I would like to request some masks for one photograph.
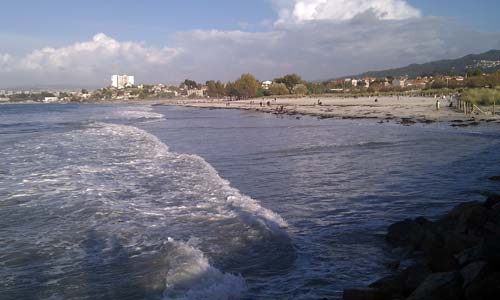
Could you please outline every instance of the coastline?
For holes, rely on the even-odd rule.
[[[466,127],[489,123],[500,123],[500,116],[497,112],[495,116],[490,113],[481,113],[465,114],[450,106],[450,100],[440,100],[440,110],[436,109],[436,99],[432,97],[385,96],[381,97],[313,97],[291,98],[257,98],[246,100],[229,101],[220,99],[166,99],[128,100],[113,100],[76,103],[77,104],[100,104],[104,105],[119,104],[162,106],[174,106],[213,109],[235,109],[274,114],[278,116],[294,116],[298,119],[302,116],[309,116],[324,119],[330,118],[341,119],[362,119],[373,120],[381,124],[390,122],[408,126],[420,124],[446,123],[453,127]],[[26,102],[4,102],[3,105],[14,104],[73,104],[70,102],[48,103]]]
[[[291,116],[311,116],[321,118],[354,119],[372,119],[380,123],[393,122],[408,126],[419,123],[428,124],[439,122],[446,122],[455,127],[475,126],[481,123],[489,123],[493,122],[500,123],[500,117],[489,114],[466,114],[456,111],[454,107],[449,107],[448,100],[441,100],[441,106],[438,112],[436,108],[436,99],[427,97],[381,97],[339,98],[315,98],[305,97],[303,98],[259,98],[248,100],[230,101],[201,99],[195,100],[159,100],[149,101],[154,105],[170,105],[188,107],[214,109],[237,109]]]

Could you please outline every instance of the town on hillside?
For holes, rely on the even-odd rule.
[[[75,91],[61,90],[0,90],[0,102],[63,103],[90,103],[110,101],[133,101],[163,99],[197,99],[206,98],[227,100],[227,101],[260,97],[302,97],[310,95],[317,95],[345,97],[391,95],[418,95],[425,96],[458,94],[471,89],[489,89],[494,93],[499,92],[494,88],[500,85],[500,71],[489,74],[484,73],[479,69],[469,71],[465,74],[452,76],[448,75],[420,76],[412,79],[408,76],[377,78],[373,77],[353,78],[344,78],[319,82],[310,82],[303,80],[298,74],[291,74],[271,80],[258,81],[252,74],[244,74],[234,82],[207,81],[203,84],[187,79],[178,85],[158,84],[136,84],[135,75],[112,75],[109,86],[91,91],[84,89]]]

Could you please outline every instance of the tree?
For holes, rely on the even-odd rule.
[[[225,94],[231,98],[231,101],[234,96],[236,98],[238,95],[238,91],[236,89],[235,83],[234,83],[230,81],[226,84],[225,89]]]
[[[216,81],[211,80],[206,82],[207,88],[207,95],[210,97],[218,98],[226,95],[226,92],[224,84],[220,81],[214,82]]]
[[[293,89],[297,84],[301,84],[305,82],[304,81],[299,75],[295,74],[288,74],[281,78],[277,78],[273,81],[277,83],[281,83],[285,84],[289,91],[289,93],[293,93]]]
[[[468,77],[472,77],[481,76],[483,75],[483,71],[479,68],[477,68],[473,71],[468,73]]]
[[[252,74],[243,74],[235,83],[235,88],[239,97],[246,99],[250,98],[255,97],[260,87],[260,84]]]
[[[313,83],[311,82],[306,84],[308,91],[311,94],[320,94],[325,93],[328,89],[325,83]]]
[[[308,91],[307,86],[304,84],[300,83],[300,84],[295,85],[293,89],[293,93],[299,95],[307,95]]]
[[[271,95],[285,95],[289,94],[289,91],[285,84],[281,83],[275,83],[271,85],[269,89]]]
[[[194,89],[198,88],[198,83],[195,81],[188,79],[186,79],[182,84],[181,82],[181,86],[183,86],[189,89]]]

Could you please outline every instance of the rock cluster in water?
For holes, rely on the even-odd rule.
[[[344,294],[344,300],[397,299],[417,300],[464,299],[470,300],[483,299],[500,299],[500,195],[492,195],[483,203],[477,201],[460,204],[445,216],[437,221],[430,221],[422,216],[416,219],[408,219],[391,225],[386,236],[387,242],[393,246],[408,250],[414,260],[413,264],[395,274],[381,279],[371,284],[368,288],[354,289],[345,289]],[[399,263],[395,262],[396,269]]]

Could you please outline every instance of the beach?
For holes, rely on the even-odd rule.
[[[440,99],[440,109],[435,108],[437,99],[430,97],[421,97],[396,96],[392,97],[361,97],[357,98],[317,97],[291,98],[260,98],[245,100],[232,101],[213,99],[181,100],[170,100],[156,101],[155,104],[175,105],[215,109],[223,108],[251,110],[270,113],[296,115],[307,115],[325,118],[358,119],[374,119],[380,122],[396,122],[408,125],[419,123],[450,122],[464,126],[469,124],[474,125],[478,122],[483,121],[487,122],[500,121],[500,117],[490,114],[467,114],[457,111],[455,107],[449,107],[450,100]]]

